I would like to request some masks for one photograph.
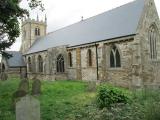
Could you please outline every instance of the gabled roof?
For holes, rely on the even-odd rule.
[[[144,4],[144,0],[137,0],[119,7],[90,18],[66,27],[53,32],[37,40],[36,41],[28,51],[26,54],[28,54],[46,50],[50,48],[62,45],[66,45],[73,46],[83,44],[104,40],[110,39],[118,37],[131,35],[136,34],[137,27],[143,10]]]
[[[7,53],[12,55],[13,56],[8,59],[6,59],[7,62],[9,67],[13,68],[20,67],[25,67],[26,65],[24,61],[23,57],[21,53],[17,51],[7,51]]]

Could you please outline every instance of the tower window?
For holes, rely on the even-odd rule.
[[[35,28],[35,36],[40,36],[40,28]]]
[[[153,59],[157,59],[157,39],[158,35],[156,27],[153,25],[152,25],[149,30],[148,39],[149,39],[150,47],[150,57],[153,61]]]
[[[110,56],[110,67],[112,68],[121,67],[121,63],[120,54],[116,46],[114,44],[111,49]]]
[[[65,71],[64,66],[64,58],[61,54],[59,55],[58,55],[56,63],[57,63],[57,72],[59,73],[63,73]]]

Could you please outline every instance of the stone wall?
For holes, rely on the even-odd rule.
[[[140,71],[140,78],[143,85],[156,85],[160,83],[160,77],[158,73],[160,69],[160,36],[158,36],[157,43],[156,42],[157,50],[157,59],[155,60],[151,59],[150,54],[151,56],[150,49],[150,44],[148,35],[149,31],[149,27],[150,29],[151,25],[155,25],[157,27],[158,31],[159,34],[160,32],[160,26],[159,19],[155,4],[153,0],[146,0],[145,2],[145,6],[144,11],[142,15],[141,21],[139,22],[139,26],[137,30],[137,33],[139,33],[136,37],[135,39],[138,41],[137,44],[140,48],[140,57],[141,59],[139,71]]]
[[[160,70],[160,36],[157,42],[157,46],[158,58],[155,62],[150,59],[150,47],[148,37],[148,30],[150,26],[154,23],[157,27],[160,34],[160,27],[158,15],[153,0],[146,0],[145,3],[144,11],[143,13],[137,29],[137,34],[120,38],[113,39],[90,44],[75,46],[76,47],[60,46],[51,48],[43,52],[36,53],[26,56],[26,58],[30,56],[33,61],[33,71],[29,74],[30,78],[36,75],[41,79],[48,79],[52,80],[67,79],[78,80],[91,81],[95,81],[108,82],[118,86],[129,87],[142,87],[143,85],[160,83],[160,74],[159,76]],[[120,53],[121,67],[117,68],[110,68],[110,54],[112,45],[115,45]],[[63,55],[65,63],[65,73],[57,73],[56,68],[56,59],[59,54]],[[37,73],[37,59],[38,55],[41,55],[43,59],[43,63],[44,73]],[[92,52],[92,64],[93,65],[89,66],[88,56],[88,52],[89,48]],[[68,55],[69,51],[72,55],[72,61],[73,65],[69,67],[69,59]],[[97,46],[97,54],[96,51],[96,44]],[[98,70],[97,67],[97,61],[98,63]],[[96,75],[98,71],[98,76]],[[97,55],[98,52],[98,57]]]
[[[77,51],[75,49],[72,50],[72,49],[70,49],[68,50],[68,53],[71,53],[72,56],[72,66],[69,65],[69,58],[66,59],[68,60],[67,68],[68,68],[68,79],[70,79],[70,80],[78,80],[79,79],[80,80],[81,79],[81,72],[80,72],[80,67],[81,65],[78,66],[77,61],[79,61],[79,64],[80,64],[80,61],[76,59],[79,58],[81,56],[77,57],[79,54],[77,54]],[[80,74],[80,75],[78,75],[78,76],[80,76],[80,77],[77,77],[77,73]],[[68,57],[68,56],[67,56]],[[78,70],[79,70],[79,71]]]
[[[41,52],[32,54],[26,56],[26,63],[29,57],[31,58],[32,70],[33,71],[28,71],[28,77],[32,79],[32,78],[36,77],[40,79],[47,80],[56,80],[58,79],[63,80],[67,79],[67,77],[66,73],[68,72],[67,69],[67,55],[66,46],[61,46],[57,47],[49,49],[46,51]],[[56,72],[56,62],[57,56],[60,54],[62,54],[64,58],[65,64],[64,62],[65,68],[65,73],[60,74]],[[43,60],[43,72],[39,72],[38,63],[38,58],[39,54],[42,58]],[[27,68],[29,68],[29,67],[27,63]]]
[[[124,42],[123,40],[118,42],[109,43],[105,44],[105,56],[103,56],[104,61],[106,61],[106,68],[101,70],[105,70],[105,75],[104,80],[105,80],[111,83],[119,86],[128,87],[130,86],[131,78],[132,75],[131,74],[133,61],[134,57],[133,59],[133,55],[132,53],[133,49],[132,47],[134,42],[133,38],[128,38],[130,39],[124,39]],[[111,47],[113,44],[117,47],[120,54],[121,63],[121,67],[115,68],[111,68],[110,65],[110,57]],[[103,64],[104,62],[101,63]],[[104,65],[100,65],[102,66]]]
[[[81,66],[82,76],[82,80],[91,81],[95,81],[97,80],[96,65],[96,47],[94,46],[91,46],[87,47],[81,48]],[[92,64],[90,67],[89,65],[88,50],[91,50],[92,60]]]
[[[125,87],[129,87],[131,83],[132,78],[132,74],[133,54],[133,48],[134,40],[133,36],[129,37],[116,39],[111,41],[100,42],[96,43],[98,47],[97,46],[98,62],[98,80],[101,81],[109,82],[113,84]],[[69,50],[72,54],[72,58],[77,62],[74,62],[73,63],[73,67],[68,69],[68,77],[74,79],[75,79],[76,76],[82,76],[81,80],[88,81],[97,81],[97,63],[96,52],[96,48],[95,44],[87,44],[89,45],[79,46],[71,50]],[[119,68],[110,68],[110,57],[111,47],[114,43],[117,47],[120,53],[121,59],[121,67]],[[88,52],[89,48],[92,52],[92,66],[89,66],[88,63]],[[78,72],[74,72],[77,68]],[[75,63],[78,65],[75,68]]]

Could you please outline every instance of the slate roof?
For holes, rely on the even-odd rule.
[[[8,66],[12,68],[21,67],[25,67],[26,65],[24,61],[23,57],[21,53],[17,51],[8,51],[6,52],[12,55],[12,57],[10,57],[10,58],[6,60],[8,64]]]
[[[137,27],[144,7],[144,0],[137,0],[135,1],[134,1],[119,7],[90,18],[74,24],[63,28],[53,32],[35,41],[35,42],[26,54],[28,54],[46,50],[50,48],[62,45],[67,45],[72,46],[89,43],[104,40],[110,39],[118,37],[132,35],[136,34]]]

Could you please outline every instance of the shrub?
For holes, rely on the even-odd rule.
[[[105,86],[100,86],[98,91],[97,100],[98,107],[102,109],[102,108],[107,107],[107,108],[111,107],[112,104],[121,103],[128,103],[130,99],[129,98],[122,89],[110,86],[107,86],[103,85]]]

